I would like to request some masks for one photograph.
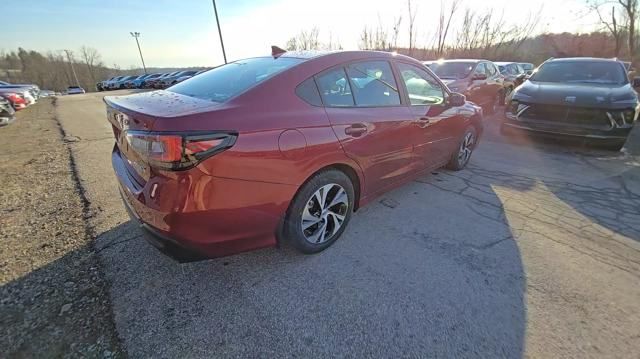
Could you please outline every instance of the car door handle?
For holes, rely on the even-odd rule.
[[[420,117],[414,122],[421,128],[426,128],[429,124],[430,123],[430,119],[426,117]]]
[[[345,128],[345,134],[353,137],[357,137],[360,136],[368,131],[366,124],[361,123],[357,123]]]

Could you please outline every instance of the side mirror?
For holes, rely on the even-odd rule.
[[[530,76],[531,74],[532,76],[533,71],[532,70],[528,70],[527,69],[526,74]]]
[[[474,74],[472,78],[472,80],[485,80],[487,79],[487,75],[485,74]]]
[[[466,103],[466,98],[463,94],[457,93],[451,93],[448,99],[448,104],[453,107],[457,107],[462,106]]]
[[[635,77],[632,82],[632,86],[637,89],[640,88],[640,77]]]

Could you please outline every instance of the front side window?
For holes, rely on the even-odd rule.
[[[184,95],[216,102],[223,102],[253,87],[271,77],[303,61],[302,59],[281,57],[279,58],[266,57],[241,60],[217,67],[173,86],[168,91],[174,92]]]
[[[366,107],[375,106],[396,106],[400,105],[400,98],[393,74],[390,65],[387,61],[368,61],[351,64],[346,68],[353,91],[356,106],[362,106]]]
[[[438,105],[444,103],[444,92],[439,82],[431,75],[426,71],[415,66],[403,63],[398,63],[398,68],[407,91],[407,92],[411,105]]]
[[[350,85],[343,67],[332,69],[317,75],[316,80],[324,106],[332,107],[347,107],[354,106],[354,100],[352,94]]]

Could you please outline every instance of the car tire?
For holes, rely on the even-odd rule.
[[[472,153],[476,146],[477,142],[477,132],[474,126],[467,126],[460,140],[456,151],[452,155],[449,161],[445,168],[455,171],[463,170],[468,163],[471,157]]]
[[[308,180],[299,190],[292,201],[286,215],[283,229],[284,239],[299,251],[305,254],[311,254],[321,252],[330,246],[341,236],[348,224],[352,215],[355,202],[354,186],[350,179],[344,172],[334,169],[330,169],[318,173]]]

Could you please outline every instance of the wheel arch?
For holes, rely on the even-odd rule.
[[[293,197],[280,221],[280,222],[276,231],[276,245],[279,247],[284,240],[284,228],[285,220],[293,203],[293,199],[299,193],[300,189],[314,177],[321,172],[333,169],[343,172],[351,181],[354,187],[355,198],[354,199],[354,213],[359,208],[362,190],[364,183],[364,178],[357,165],[343,162],[335,162],[337,163],[328,164],[319,168],[309,175],[307,177],[297,188]]]

